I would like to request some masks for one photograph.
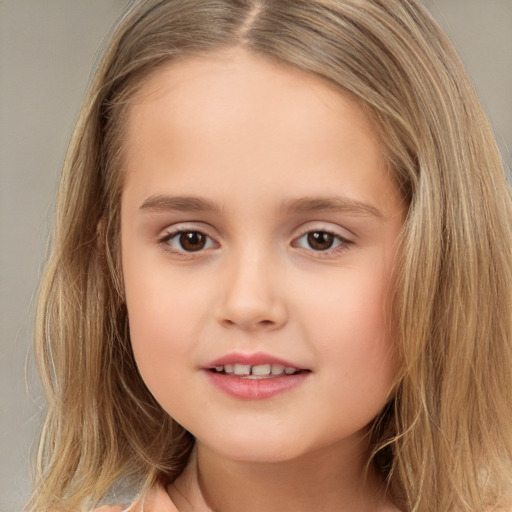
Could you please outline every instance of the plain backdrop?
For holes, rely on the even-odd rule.
[[[90,77],[112,25],[127,4],[127,0],[0,0],[0,334],[0,512],[21,511],[30,487],[30,470],[35,438],[42,416],[44,401],[37,383],[31,346],[34,301],[51,224],[54,196],[69,137]],[[423,0],[445,28],[460,52],[493,125],[507,168],[512,166],[512,0]]]

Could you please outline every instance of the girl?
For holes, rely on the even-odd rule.
[[[512,284],[512,204],[498,153],[483,113],[453,48],[425,10],[415,0],[144,0],[135,3],[113,37],[87,96],[70,148],[59,192],[53,253],[42,284],[38,320],[37,350],[49,411],[40,444],[36,487],[29,511],[90,510],[102,504],[144,512],[195,511],[464,511],[511,510]]]

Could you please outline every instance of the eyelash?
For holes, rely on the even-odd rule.
[[[178,256],[187,259],[195,258],[196,254],[201,253],[208,249],[219,247],[219,244],[203,231],[191,229],[177,229],[167,233],[158,240],[158,244],[162,246],[164,250]],[[305,231],[298,237],[296,237],[293,241],[291,246],[301,248],[297,243],[303,238],[314,233],[328,235],[333,237],[333,241],[336,245],[325,250],[316,250],[312,248],[302,248],[303,249],[311,252],[320,257],[327,257],[348,250],[353,243],[352,241],[329,229],[310,229]],[[193,234],[206,237],[206,245],[210,244],[210,246],[200,248],[195,251],[189,251],[183,248],[178,250],[169,243],[184,234]]]
[[[196,253],[202,253],[205,249],[209,249],[213,247],[203,247],[196,251],[188,251],[184,249],[177,249],[171,246],[171,241],[185,234],[197,234],[206,237],[206,244],[211,243],[215,247],[220,246],[212,238],[203,231],[195,229],[177,229],[167,233],[158,240],[158,244],[166,251],[183,258],[188,259],[195,257]]]
[[[298,237],[294,239],[293,245],[297,248],[297,243],[303,238],[311,234],[315,233],[320,234],[320,233],[328,235],[333,237],[334,241],[337,245],[329,248],[325,250],[316,250],[312,248],[308,249],[304,248],[306,250],[313,252],[317,256],[322,257],[326,257],[334,255],[342,252],[348,250],[353,243],[352,241],[331,230],[323,228],[324,229],[309,229],[305,231]]]

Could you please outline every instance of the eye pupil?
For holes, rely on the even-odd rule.
[[[313,231],[308,234],[308,243],[310,247],[316,250],[326,250],[332,247],[334,240],[334,235],[330,233],[322,231]]]
[[[180,234],[179,241],[182,248],[186,251],[192,252],[201,250],[205,247],[206,243],[206,236],[201,233],[197,232],[184,232]]]

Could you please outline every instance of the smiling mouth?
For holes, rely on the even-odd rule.
[[[293,375],[306,371],[294,367],[286,366],[279,364],[269,364],[251,365],[234,363],[236,364],[217,365],[209,370],[213,373],[234,376],[249,379],[268,379]]]

